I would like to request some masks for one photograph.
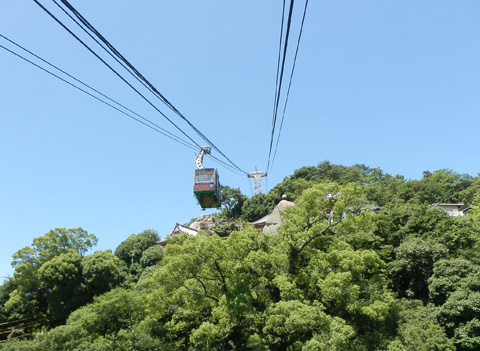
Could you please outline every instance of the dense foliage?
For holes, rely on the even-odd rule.
[[[267,234],[248,225],[242,230],[219,234],[200,232],[196,237],[170,236],[164,253],[155,243],[159,236],[152,230],[128,237],[113,253],[106,251],[84,256],[97,239],[79,228],[71,230],[58,229],[34,240],[32,247],[21,249],[14,256],[15,274],[0,287],[0,316],[4,322],[1,337],[8,341],[0,344],[0,350],[294,350],[472,351],[480,349],[480,221],[476,208],[466,217],[452,217],[432,204],[462,202],[466,205],[480,205],[480,177],[461,175],[449,170],[426,172],[421,180],[409,180],[361,165],[346,167],[323,162],[317,166],[301,168],[266,194],[246,199],[237,189],[227,188],[223,196],[228,198],[220,215],[233,220],[253,221],[269,213],[284,193],[298,205],[283,212],[283,224],[276,234]],[[30,327],[18,320],[36,321],[40,315],[44,320]],[[54,328],[52,320],[61,316],[67,320]]]

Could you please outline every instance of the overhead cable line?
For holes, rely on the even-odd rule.
[[[52,0],[74,23],[79,27],[108,54],[134,78],[155,96],[155,92],[133,72],[115,55],[107,48],[93,35],[86,29],[66,10],[56,1]]]
[[[292,16],[293,12],[294,0],[291,0],[289,8],[285,34],[284,43],[280,42],[281,47],[283,46],[283,53],[279,49],[279,62],[281,57],[282,64],[279,66],[277,66],[277,84],[273,110],[272,127],[268,159],[266,171],[268,172],[270,164],[272,150],[274,137],[278,111],[279,102],[281,94],[281,90],[285,65],[286,56],[291,25]],[[284,12],[282,15],[282,24],[281,28],[283,32]],[[283,7],[283,12],[285,11],[285,3]],[[281,36],[282,39],[282,33]]]
[[[206,156],[211,158],[217,162],[217,163],[222,165],[238,175],[243,175],[243,173],[242,173],[235,168],[229,164],[214,156],[210,155],[206,155]]]
[[[59,8],[91,38],[103,49],[128,72],[138,81],[171,109],[175,111],[175,107],[159,92],[155,88],[109,41],[92,25],[67,1],[60,0],[74,15],[80,22],[80,23],[64,8],[55,0],[52,0]],[[104,43],[99,43],[99,40]]]
[[[145,121],[149,123],[162,131],[167,134],[166,136],[190,148],[195,149],[195,147],[179,137],[146,118],[133,111],[127,107],[118,102],[89,85],[75,77],[53,64],[44,59],[26,48],[3,35],[0,33],[0,37],[1,37],[14,45],[38,59],[53,68],[86,87],[90,89],[96,93],[102,96],[108,100],[121,107]],[[136,118],[133,119],[137,120]]]
[[[5,50],[56,78],[73,87],[88,95],[138,122],[171,139],[181,144],[194,150],[197,150],[194,146],[179,138],[146,118],[141,116],[124,106],[93,88],[53,65],[7,38],[4,35],[0,34],[1,37],[20,47],[46,63],[57,69],[83,85],[91,89],[97,93],[129,111],[143,119],[143,121],[136,117],[126,112],[106,101],[65,79],[54,73],[19,54],[0,44],[0,48]]]
[[[242,170],[234,163],[211,141],[202,133],[162,94],[120,53],[109,41],[102,36],[100,32],[83,17],[67,0],[60,0],[77,18],[109,48],[113,53],[116,56],[122,61],[134,72],[136,76],[144,82],[156,96],[191,127],[206,143],[218,152],[233,165],[233,167],[246,174],[248,174]],[[52,1],[59,6],[56,0]]]
[[[239,171],[246,174],[243,170],[234,163],[202,133],[161,94],[124,56],[111,44],[66,0],[61,0],[62,3],[78,18],[81,23],[104,43],[111,51],[111,53],[102,45],[98,43],[98,41],[94,39],[100,46],[112,56],[112,53],[132,70],[130,71],[122,64],[121,64],[125,69],[142,81],[144,86],[147,85],[147,89],[151,92],[187,123],[205,142],[222,155],[225,159],[229,161],[232,166]],[[65,29],[78,40],[108,67],[115,72],[118,76],[141,96],[146,100],[148,100],[137,90],[114,70],[92,50],[75,35],[60,21],[36,0],[34,0],[38,5],[60,24]],[[161,113],[163,117],[167,119],[171,123],[178,129],[181,130],[171,120],[167,118],[165,114]],[[75,19],[74,21],[82,30],[87,31]],[[65,12],[67,12],[54,0],[52,1]],[[188,135],[182,131],[183,135]],[[201,147],[194,142],[199,148]],[[189,136],[188,138],[193,141]],[[88,33],[90,37],[93,37]],[[74,19],[69,15],[70,18]],[[154,105],[149,102],[152,106]]]
[[[272,130],[270,138],[270,143],[267,167],[267,172],[272,168],[275,160],[286,111],[290,91],[297,58],[307,10],[308,4],[308,0],[305,0],[305,4],[296,47],[295,54],[293,60],[288,87],[285,96],[285,101],[283,105],[282,118],[278,129],[274,152],[272,157],[273,144],[275,137],[275,130],[277,126],[277,121],[279,110],[280,97],[282,96],[282,87],[286,56],[288,51],[288,45],[290,34],[294,4],[294,0],[291,0],[288,12],[284,41],[283,39],[283,30],[285,19],[285,0],[283,1],[282,18],[281,33],[280,35],[279,56],[277,64],[277,77],[275,93],[274,105],[272,123]],[[280,60],[283,64],[279,64]]]
[[[308,5],[308,0],[306,0],[301,23],[296,49],[291,72],[289,82],[282,114],[282,117],[278,133],[276,142],[274,155],[272,161],[272,168],[276,157],[278,146],[283,125],[287,105],[293,77],[296,64],[296,61],[299,49],[305,18]]]
[[[276,79],[275,85],[274,102],[274,106],[272,124],[272,128],[274,131],[275,125],[275,104],[277,97],[277,96],[279,89],[279,80],[280,66],[282,54],[282,53],[283,32],[285,13],[285,8],[286,2],[287,1],[283,0],[282,12],[282,16],[280,30],[280,34],[278,52],[277,66]]]
[[[59,24],[76,39],[96,57],[113,72],[132,89],[140,96],[159,113],[165,118],[176,128],[190,140],[194,144],[200,149],[202,147],[197,143],[189,136],[161,111],[149,100],[139,91],[113,68],[85,43],[54,15],[40,3],[36,0],[33,0],[37,5]]]
[[[144,82],[157,97],[190,126],[206,143],[218,152],[233,165],[233,167],[244,173],[247,173],[242,170],[225,155],[219,148],[202,133],[162,94],[120,53],[109,41],[102,36],[100,32],[83,17],[67,0],[61,0],[62,3],[92,32],[107,46],[110,50],[134,72],[136,76]],[[53,1],[57,4],[58,3],[54,0]]]

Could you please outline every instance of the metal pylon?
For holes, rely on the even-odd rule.
[[[257,168],[254,169],[256,170],[248,174],[248,178],[254,178],[254,195],[256,195],[258,193],[263,193],[262,184],[262,179],[260,178],[267,176],[267,173],[262,171],[257,170]]]

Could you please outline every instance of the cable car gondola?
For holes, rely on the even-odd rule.
[[[198,202],[202,209],[209,208],[219,208],[221,204],[220,189],[221,189],[218,172],[216,168],[205,168],[202,163],[204,154],[210,154],[210,147],[203,147],[196,159],[196,164],[197,168],[194,172],[194,194]]]

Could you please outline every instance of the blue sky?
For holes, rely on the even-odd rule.
[[[445,168],[475,176],[478,172],[480,67],[480,2],[475,0],[373,1],[310,1],[294,78],[276,159],[267,181],[269,189],[302,166],[315,165],[324,160],[348,166],[361,163],[412,179],[420,179],[423,171]],[[0,48],[0,153],[2,169],[0,173],[0,277],[11,275],[11,255],[51,229],[81,227],[100,238],[96,250],[115,249],[128,235],[155,228],[163,238],[178,223],[184,223],[203,214],[191,193],[195,152],[168,139],[28,64]],[[281,11],[281,1],[155,1],[71,0],[72,4],[196,126],[242,169],[249,171],[266,168],[270,139]],[[20,44],[168,130],[173,131],[167,122],[30,0],[0,1],[0,33]],[[206,167],[218,167],[222,183],[239,188],[250,197],[253,182],[206,158]],[[158,101],[157,106],[199,143],[203,144],[187,126]],[[293,24],[295,39],[298,30],[302,3],[297,0]],[[42,0],[43,4],[59,15],[52,1]],[[13,47],[0,37],[0,45]],[[291,52],[287,58],[287,68],[291,65]]]

